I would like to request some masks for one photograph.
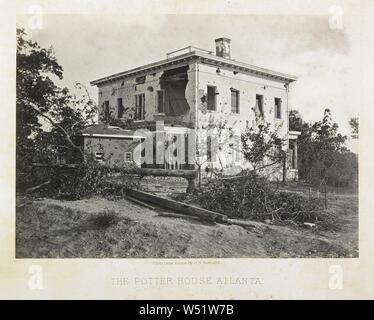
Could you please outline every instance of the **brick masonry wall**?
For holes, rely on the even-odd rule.
[[[116,166],[123,166],[125,163],[124,152],[133,152],[133,160],[136,162],[140,162],[140,153],[136,147],[141,141],[137,139],[109,138],[89,137],[85,137],[84,142],[84,151],[95,155],[96,152],[100,152],[103,153],[103,160],[107,165],[111,167]]]

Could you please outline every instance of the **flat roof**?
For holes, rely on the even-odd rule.
[[[196,60],[201,63],[230,68],[239,72],[249,73],[266,77],[272,79],[277,79],[289,83],[297,80],[297,77],[295,76],[256,66],[230,59],[219,57],[205,50],[203,50],[190,46],[187,53],[172,57],[153,63],[148,64],[122,72],[110,75],[90,82],[91,85],[98,85],[131,77],[144,75],[151,72],[155,72],[163,69],[172,67],[179,64],[187,64],[192,61]]]
[[[135,134],[135,131],[121,128],[113,126],[109,126],[105,124],[94,124],[90,126],[89,126],[84,129],[79,133],[81,136],[94,137],[108,137],[115,138],[136,139],[144,139],[145,137],[138,134]]]

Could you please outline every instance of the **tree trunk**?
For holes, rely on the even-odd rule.
[[[286,161],[286,157],[283,158],[283,163],[282,178],[282,183],[285,184],[287,179],[287,170]]]
[[[198,183],[200,189],[201,187],[201,166],[199,166],[198,169]]]

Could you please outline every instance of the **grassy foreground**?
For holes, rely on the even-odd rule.
[[[140,206],[125,200],[109,200],[101,198],[93,198],[75,201],[67,201],[48,199],[17,198],[16,227],[16,258],[173,258],[264,257],[358,257],[358,195],[343,194],[329,194],[329,208],[326,213],[329,217],[329,223],[312,229],[291,225],[281,225],[257,222],[250,229],[235,225],[209,224],[186,218],[164,216],[162,212],[157,212]]]

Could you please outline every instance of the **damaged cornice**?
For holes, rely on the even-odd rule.
[[[179,66],[187,65],[193,61],[196,62],[215,66],[228,68],[234,71],[258,75],[271,79],[277,79],[289,83],[297,80],[297,77],[292,75],[286,74],[271,70],[251,65],[241,62],[216,56],[208,53],[193,51],[191,52],[153,63],[149,64],[123,72],[115,74],[95,80],[90,83],[92,85],[99,85],[131,77],[144,75],[162,70],[167,70]]]

